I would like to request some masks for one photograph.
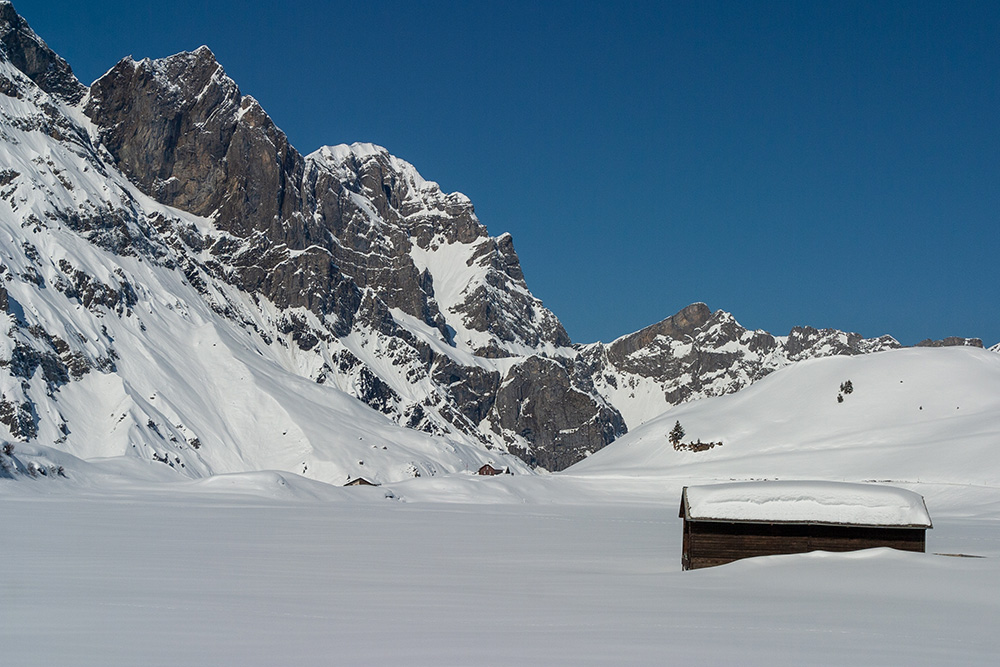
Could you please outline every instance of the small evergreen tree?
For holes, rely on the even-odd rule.
[[[678,420],[670,432],[668,438],[672,445],[676,448],[679,444],[681,440],[685,435],[685,431]]]

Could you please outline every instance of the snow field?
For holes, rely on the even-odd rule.
[[[940,664],[993,664],[1000,642],[994,627],[1000,612],[1000,537],[996,518],[963,519],[942,508],[929,535],[929,550],[948,551],[977,540],[985,558],[958,558],[877,550],[844,554],[821,553],[754,559],[689,573],[680,571],[681,532],[676,503],[586,501],[571,477],[549,479],[548,486],[562,486],[565,504],[480,504],[400,503],[385,499],[379,489],[335,489],[338,500],[279,500],[198,487],[182,493],[137,488],[118,497],[83,494],[3,494],[4,576],[0,578],[2,663],[14,665],[323,665],[367,662],[415,665],[651,665],[736,663],[745,665]],[[258,493],[275,480],[257,480],[243,490]],[[605,483],[603,497],[613,498],[615,485]],[[967,490],[959,506],[977,500]]]

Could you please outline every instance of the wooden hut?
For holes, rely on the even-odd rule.
[[[343,486],[356,486],[361,485],[378,486],[378,484],[372,482],[362,477],[358,477],[350,480]]]
[[[510,474],[509,468],[505,467],[506,468],[500,469],[496,468],[490,464],[485,464],[477,471],[477,475],[492,476],[504,474]]]
[[[683,519],[682,567],[686,570],[725,564],[743,558],[768,555],[802,553],[817,550],[841,552],[878,547],[886,547],[917,552],[925,552],[925,531],[933,526],[922,496],[907,490],[879,485],[808,481],[770,481],[683,487],[679,516]]]

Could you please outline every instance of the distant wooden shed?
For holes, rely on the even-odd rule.
[[[768,555],[802,553],[817,550],[840,552],[879,547],[886,547],[917,552],[925,552],[925,532],[932,524],[923,497],[911,491],[881,485],[810,481],[769,481],[683,487],[679,516],[683,519],[682,569],[686,570],[720,565],[744,558]]]
[[[496,468],[490,464],[485,464],[477,471],[477,475],[492,476],[504,474],[510,474],[510,471],[508,467],[501,469]]]
[[[343,486],[354,486],[361,485],[378,486],[378,484],[372,482],[362,477],[358,477],[350,480]]]

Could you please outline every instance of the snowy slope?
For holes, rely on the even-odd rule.
[[[803,361],[780,370],[737,393],[676,406],[567,471],[574,474],[688,477],[723,480],[776,479],[886,480],[1000,486],[1000,381],[1000,356],[980,348],[909,348],[853,357],[834,357]],[[723,443],[705,451],[677,451],[668,440],[668,434],[678,420],[686,432],[683,442]],[[850,380],[854,390],[844,395],[840,386]]]
[[[994,627],[1000,607],[995,591],[1000,584],[1000,488],[995,444],[1000,434],[1000,358],[981,349],[910,349],[802,362],[778,371],[738,394],[681,405],[561,474],[486,477],[458,474],[416,478],[378,488],[329,488],[287,473],[249,473],[167,484],[165,475],[140,481],[134,470],[115,483],[87,475],[13,483],[0,478],[0,527],[9,537],[0,592],[10,619],[0,628],[5,657],[19,665],[101,665],[164,664],[236,661],[245,665],[374,660],[412,665],[467,664],[584,665],[740,664],[745,665],[940,664],[993,665],[1000,646]],[[681,572],[682,531],[677,506],[682,485],[764,476],[864,481],[876,471],[924,496],[933,519],[925,554],[878,549],[847,553],[815,553],[756,558],[704,570]],[[665,438],[676,419],[682,421],[692,440],[723,439],[723,445],[704,452],[675,452]],[[881,488],[850,484],[866,509],[881,502]],[[782,501],[803,495],[793,484],[778,484]],[[840,386],[850,378],[854,390],[837,403]]]

